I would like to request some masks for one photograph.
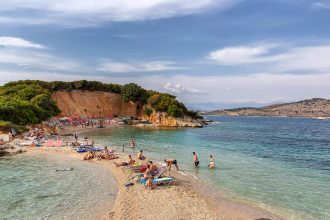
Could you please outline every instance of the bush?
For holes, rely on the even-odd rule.
[[[153,112],[153,110],[151,108],[147,107],[144,109],[144,114],[148,116],[149,118]]]
[[[130,84],[125,84],[122,88],[121,93],[122,97],[125,102],[133,101],[134,102],[140,102],[144,104],[147,102],[148,96],[148,92],[144,89],[138,85],[134,83],[128,83]]]
[[[20,126],[16,125],[11,122],[0,120],[0,131],[5,132],[11,132],[11,129],[14,128],[18,134],[22,133],[27,130],[24,126]]]

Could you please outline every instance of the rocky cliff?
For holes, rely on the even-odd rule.
[[[206,123],[201,120],[195,120],[188,117],[179,118],[175,118],[167,115],[166,113],[156,112],[154,111],[149,117],[145,115],[143,115],[143,119],[146,120],[147,120],[156,125],[162,126],[165,127],[202,127],[206,125]]]
[[[274,116],[297,117],[330,117],[330,100],[318,98],[312,98],[314,99],[305,100],[297,102],[287,103],[267,106],[260,108],[244,108],[228,109],[209,112],[209,114],[220,115],[227,115],[236,116],[240,115],[245,116]]]
[[[137,117],[138,113],[136,104],[131,102],[128,103],[124,102],[119,94],[110,93],[106,92],[96,92],[80,90],[75,90],[71,91],[59,91],[52,93],[52,97],[61,111],[60,116],[88,116],[92,115],[113,116],[115,115],[120,116]]]

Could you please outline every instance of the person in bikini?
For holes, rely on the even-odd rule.
[[[164,161],[167,165],[168,167],[169,165],[169,172],[171,170],[171,166],[174,165],[175,165],[177,172],[179,169],[177,164],[177,160],[175,159],[165,159]]]
[[[215,161],[212,155],[210,155],[210,164],[207,166],[211,169],[215,168]]]

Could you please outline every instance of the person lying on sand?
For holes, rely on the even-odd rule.
[[[207,166],[211,169],[215,168],[215,161],[212,155],[210,155],[210,164]]]
[[[84,160],[90,160],[96,157],[96,153],[94,151],[90,151],[84,156]]]
[[[115,163],[117,162],[113,163],[118,167],[121,166],[125,166],[134,164],[135,163],[135,159],[134,161],[131,155],[128,155],[129,158],[127,162]]]
[[[140,150],[140,151],[137,156],[138,159],[141,160],[145,160],[145,158],[142,154],[143,150]]]
[[[175,159],[171,159],[173,158],[169,159],[165,159],[164,161],[167,165],[168,167],[169,165],[169,172],[171,170],[171,166],[174,165],[175,165],[177,172],[179,169],[177,164],[177,160]]]

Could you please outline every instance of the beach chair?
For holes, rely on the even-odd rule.
[[[171,177],[163,177],[161,178],[157,178],[152,180],[152,184],[155,185],[163,185],[161,184],[169,186],[175,179]],[[146,179],[143,179],[138,182],[142,184],[145,185],[147,181]]]
[[[62,147],[63,143],[62,139],[59,139],[59,141],[58,139],[54,145],[56,147]]]
[[[54,146],[54,143],[52,139],[51,139],[47,141],[46,146],[46,147],[50,147]]]

